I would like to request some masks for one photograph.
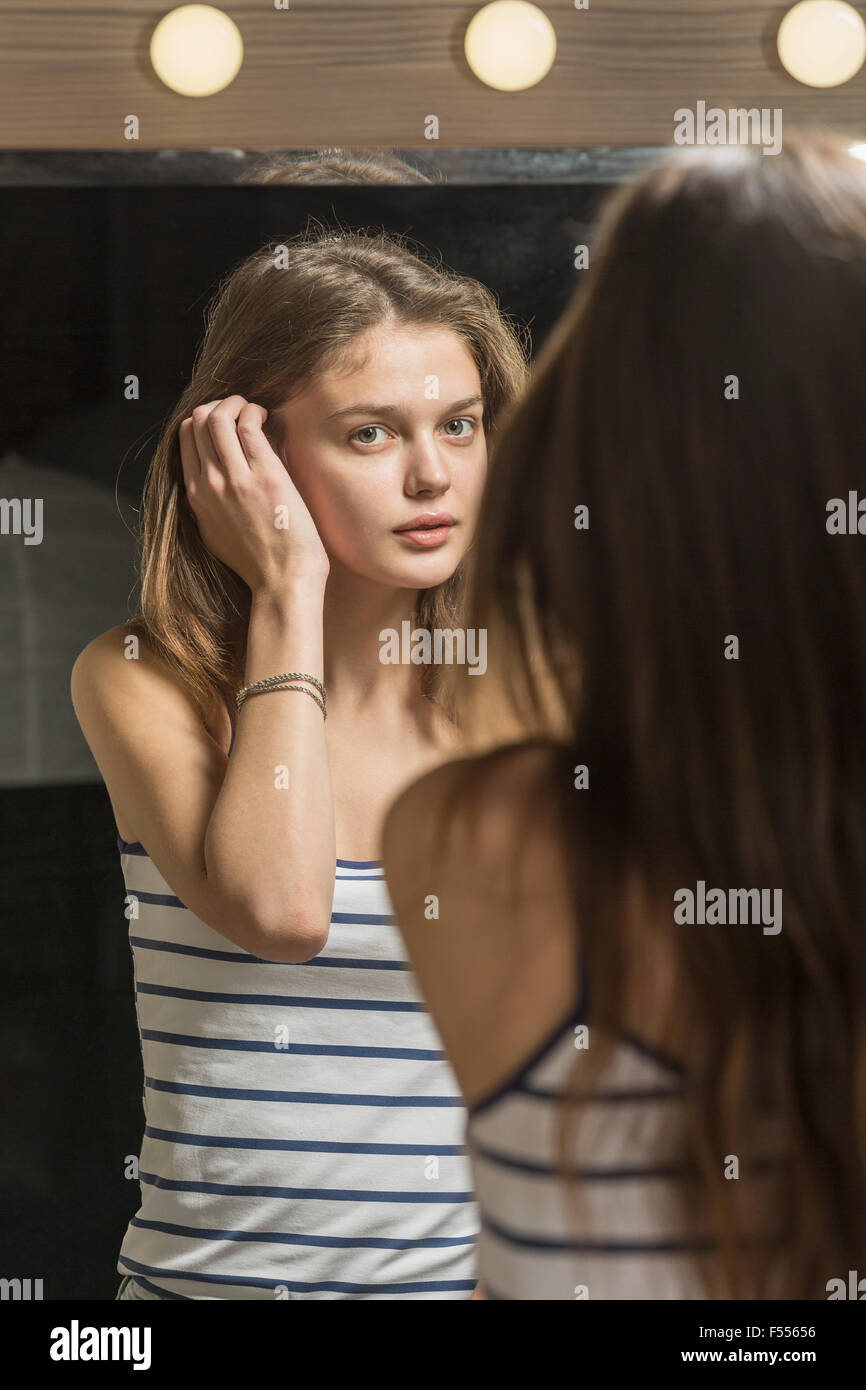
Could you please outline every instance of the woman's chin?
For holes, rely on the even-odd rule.
[[[355,563],[345,564],[346,571],[388,587],[412,589],[430,589],[444,583],[453,576],[463,557],[463,550],[458,555],[447,545],[434,550],[421,551],[400,556],[376,556],[372,564],[371,557],[358,558]]]
[[[404,565],[399,567],[399,583],[406,587],[430,589],[444,583],[453,576],[461,557],[428,554],[419,558],[411,558]]]

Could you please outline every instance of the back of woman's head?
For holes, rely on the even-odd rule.
[[[643,174],[608,202],[593,245],[588,280],[545,345],[528,396],[504,420],[473,559],[469,621],[490,629],[489,650],[527,723],[556,728],[563,742],[562,802],[574,833],[575,897],[597,1018],[612,1029],[622,1025],[622,896],[627,870],[636,870],[658,912],[655,929],[671,942],[685,982],[682,1007],[694,1024],[686,1060],[692,1080],[695,1154],[704,1171],[704,1195],[716,1211],[734,1210],[723,1161],[773,1091],[790,1149],[788,1229],[796,1225],[788,1289],[819,1296],[829,1278],[844,1274],[866,1245],[866,815],[862,727],[866,705],[866,538],[834,533],[832,500],[866,495],[866,167],[839,138],[803,135],[769,158],[754,148],[689,152]],[[700,881],[709,889],[781,889],[782,930],[766,933],[760,924],[677,924],[673,894]],[[576,765],[587,766],[588,785],[574,789]]]
[[[237,181],[242,184],[427,184],[443,181],[428,174],[389,150],[356,150],[339,147],[328,147],[312,153],[269,156],[255,162]]]

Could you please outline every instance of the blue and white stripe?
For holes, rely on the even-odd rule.
[[[575,1027],[588,1021],[583,1002],[509,1079],[469,1109],[467,1139],[480,1215],[478,1273],[488,1299],[546,1300],[700,1299],[707,1296],[694,1261],[699,1253],[710,1269],[719,1269],[710,1224],[688,1219],[682,1204],[684,1124],[682,1068],[628,1034],[619,1041],[598,1084],[584,1107],[568,1155],[582,1207],[569,1206],[557,1148],[565,1085],[584,1054],[575,1050]],[[774,1215],[774,1180],[781,1148],[778,1131],[769,1116],[754,1143],[771,1158],[744,1165],[740,1183],[748,1172],[750,1207],[744,1227],[754,1239],[771,1239]]]
[[[460,1092],[408,964],[379,861],[337,861],[330,933],[325,949],[308,963],[290,964],[261,961],[221,936],[182,905],[141,845],[118,841],[126,888],[144,1076],[145,1131],[140,1156],[141,1204],[124,1237],[117,1267],[169,1298],[218,1299],[335,1298],[469,1299],[474,1286],[478,1219],[464,1145],[466,1116]]]

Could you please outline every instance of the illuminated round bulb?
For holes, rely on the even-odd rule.
[[[156,26],[150,42],[150,59],[158,76],[167,86],[185,96],[203,97],[211,95],[227,87],[237,75],[243,60],[243,41],[239,30],[232,19],[220,10],[205,4],[187,4],[170,11]]]
[[[538,83],[550,70],[556,56],[556,35],[550,20],[539,8],[525,0],[494,0],[476,13],[467,27],[464,44],[466,57],[470,67],[478,78],[491,87],[505,91],[523,90]]]
[[[782,64],[793,77],[807,85],[824,88],[843,84],[856,74],[866,58],[866,25],[858,12],[843,0],[802,0],[785,15],[778,30],[777,45]]]

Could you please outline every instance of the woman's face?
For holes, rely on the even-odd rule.
[[[352,365],[322,373],[313,384],[271,414],[290,473],[312,516],[328,555],[351,571],[387,586],[429,589],[452,575],[471,540],[485,477],[487,458],[480,376],[467,347],[453,331],[436,327],[382,325],[359,337]],[[448,513],[454,523],[423,537],[398,534],[398,530],[424,514]]]

